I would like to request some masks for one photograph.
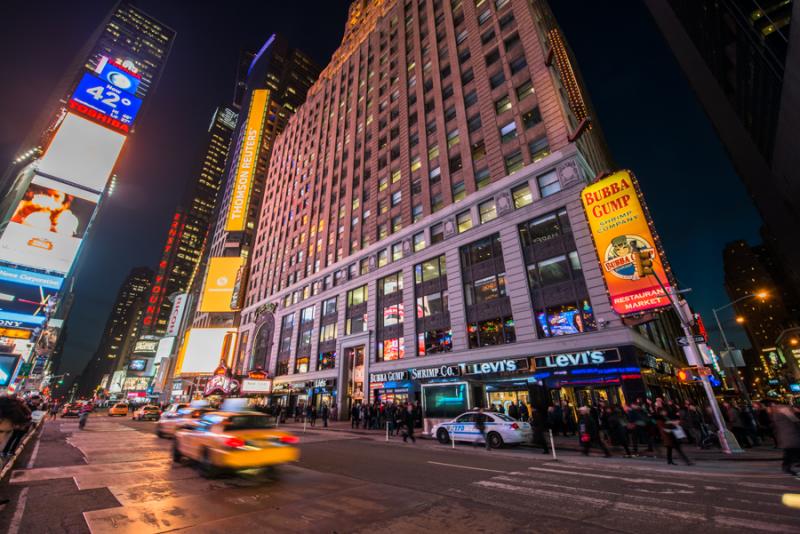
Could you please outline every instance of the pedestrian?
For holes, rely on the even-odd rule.
[[[578,433],[583,455],[588,457],[590,448],[594,445],[600,448],[603,452],[605,457],[610,457],[611,455],[608,449],[601,439],[599,432],[599,426],[596,419],[591,416],[590,409],[586,406],[579,407]]]
[[[681,440],[686,438],[686,434],[681,427],[678,420],[671,419],[669,412],[666,408],[662,408],[657,416],[656,423],[661,436],[661,443],[665,446],[667,453],[667,463],[670,465],[676,465],[673,459],[673,450],[677,452],[687,465],[694,465],[683,451],[681,447]]]
[[[548,443],[545,435],[547,430],[547,417],[543,411],[539,408],[534,407],[531,419],[531,424],[533,432],[533,444],[542,448],[542,453],[545,454],[549,453]]]
[[[758,402],[754,402],[753,405],[758,435],[762,442],[766,442],[766,438],[769,437],[773,442],[773,447],[777,449],[777,443],[772,428],[769,413],[765,405]]]
[[[315,424],[317,416],[317,410],[315,404],[310,407],[311,414],[310,412],[310,425],[314,428]]]
[[[396,415],[397,407],[395,403],[391,402],[387,408],[386,412],[388,427],[388,432],[390,436],[394,435],[396,427]]]
[[[772,427],[778,447],[783,449],[782,471],[793,476],[798,476],[798,472],[794,470],[793,465],[800,461],[800,420],[790,407],[786,405],[773,404],[767,408],[772,422]]]
[[[519,405],[519,419],[524,422],[527,422],[529,419],[529,411],[528,407],[525,403],[524,401],[520,400]]]
[[[414,432],[415,423],[414,410],[413,406],[409,402],[405,411],[405,420],[404,422],[406,429],[403,435],[403,441],[406,442],[410,438],[413,443],[416,443]]]
[[[628,445],[629,440],[624,413],[618,407],[606,406],[604,413],[604,418],[606,422],[606,426],[609,439],[612,445],[621,446],[625,449],[625,458],[629,458],[632,456]]]
[[[485,445],[487,451],[491,450],[489,440],[487,436],[486,429],[487,417],[482,408],[478,408],[478,412],[475,416],[475,427],[480,433]]]
[[[638,399],[629,405],[626,413],[628,422],[627,427],[632,439],[633,447],[633,454],[638,456],[639,450],[639,444],[647,444],[647,452],[654,452],[654,444],[652,435],[648,430],[648,425],[649,415],[644,407],[642,406],[641,399]]]
[[[563,435],[565,436],[569,435],[571,436],[575,435],[576,431],[576,424],[573,406],[566,401],[562,401],[562,419]]]
[[[52,421],[56,420],[59,410],[59,405],[57,401],[53,400],[51,403],[49,411],[50,419]]]
[[[360,412],[360,408],[358,404],[354,404],[351,409],[351,429],[357,429],[359,426]]]
[[[88,419],[91,410],[88,404],[83,404],[80,410],[79,417],[79,429],[82,430],[84,429]]]
[[[4,459],[13,456],[22,438],[28,430],[31,423],[31,412],[24,402],[14,396],[0,396],[0,443],[6,442],[1,454]]]
[[[420,400],[417,400],[414,405],[413,410],[415,424],[416,428],[423,428],[423,413],[421,404]]]
[[[309,403],[306,405],[305,412],[305,421],[309,423],[310,425],[311,421],[312,409],[312,405],[313,404]]]
[[[742,448],[752,448],[747,434],[746,427],[741,416],[741,411],[736,405],[726,401],[723,405],[722,413],[726,424],[731,431]]]
[[[321,415],[323,422],[323,427],[326,428],[328,427],[328,421],[330,413],[329,409],[326,403],[323,403],[321,411]]]
[[[688,405],[685,414],[681,420],[681,424],[691,439],[691,442],[695,443],[698,448],[703,448],[703,419],[702,414],[693,403],[687,403]]]

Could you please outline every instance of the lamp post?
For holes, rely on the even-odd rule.
[[[740,302],[752,298],[766,299],[767,294],[764,290],[757,293],[753,293],[745,295],[723,306],[711,309],[713,314],[721,336],[723,341],[725,351],[727,351],[729,359],[732,358],[731,347],[726,336],[717,312],[731,307]],[[745,401],[749,402],[750,398],[746,387],[742,382],[739,376],[738,371],[735,366],[726,366],[726,370],[730,372],[733,382]]]

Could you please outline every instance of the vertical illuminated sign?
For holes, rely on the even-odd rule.
[[[262,137],[263,126],[266,113],[269,94],[269,90],[255,90],[252,94],[242,145],[237,165],[232,193],[226,221],[225,231],[244,231],[246,222],[249,199]]]

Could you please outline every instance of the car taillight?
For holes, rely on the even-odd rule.
[[[224,441],[224,445],[231,448],[241,448],[245,446],[245,441],[241,439],[237,438],[229,438]]]
[[[516,423],[512,423],[511,428],[515,430],[518,430],[520,428],[518,424]]]
[[[299,442],[299,438],[295,436],[290,436],[286,435],[288,436],[282,436],[280,437],[280,441],[281,443],[290,444],[298,444]]]

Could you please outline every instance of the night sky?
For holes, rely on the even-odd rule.
[[[63,371],[79,373],[97,345],[120,283],[134,265],[156,265],[170,218],[189,182],[196,177],[211,115],[217,105],[231,102],[235,70],[241,48],[258,48],[273,32],[280,32],[323,66],[340,42],[349,1],[321,0],[310,2],[143,0],[136,5],[177,31],[177,38],[159,85],[127,146],[118,171],[118,187],[96,218],[92,238],[83,251],[74,307],[69,318]],[[741,238],[757,243],[760,221],[712,128],[647,11],[638,1],[594,2],[587,0],[554,0],[553,6],[578,60],[614,158],[620,166],[632,169],[638,176],[672,266],[683,287],[693,287],[689,301],[710,320],[711,308],[728,303],[722,284],[721,250],[726,242]],[[114,4],[112,0],[82,0],[78,2],[39,2],[6,0],[0,42],[0,70],[5,76],[0,102],[0,162],[8,162],[16,156],[28,127],[38,116],[59,79],[65,74],[79,49]]]

